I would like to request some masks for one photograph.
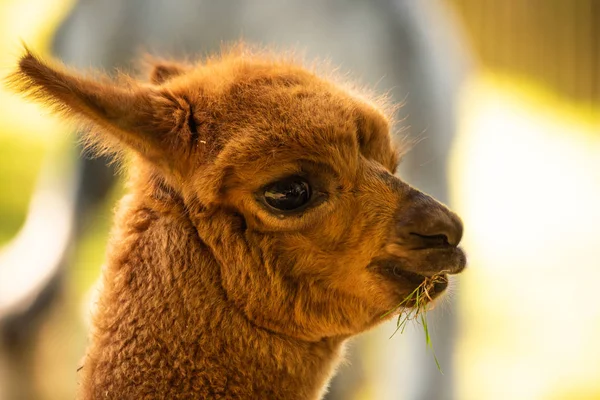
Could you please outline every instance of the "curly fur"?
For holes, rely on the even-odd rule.
[[[164,398],[319,399],[339,360],[345,340],[381,322],[381,316],[394,307],[418,285],[416,277],[459,272],[465,267],[464,255],[457,246],[463,231],[459,218],[442,205],[393,176],[400,153],[390,139],[390,108],[379,99],[306,68],[290,57],[240,47],[196,64],[152,59],[148,83],[123,76],[118,82],[102,76],[77,74],[56,63],[46,63],[26,50],[10,80],[12,86],[87,129],[86,139],[97,151],[132,155],[128,195],[120,202],[110,244],[89,347],[81,373],[81,397],[127,399]],[[302,212],[287,214],[268,208],[261,199],[265,185],[291,175],[305,176],[318,199]]]

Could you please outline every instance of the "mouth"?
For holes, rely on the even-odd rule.
[[[440,273],[428,276],[402,269],[398,262],[391,260],[378,264],[378,272],[390,279],[409,286],[411,291],[419,287],[422,287],[430,300],[432,300],[446,290],[449,284],[448,275],[445,273]]]
[[[466,267],[466,257],[464,253],[461,249],[455,247],[450,250],[425,250],[417,257],[399,257],[399,255],[393,255],[372,263],[373,269],[390,281],[395,283],[399,291],[404,294],[412,292],[418,288],[424,293],[426,300],[430,301],[436,298],[446,290],[449,284],[448,275],[460,273]],[[406,306],[412,306],[410,303]]]
[[[428,286],[429,290],[432,290],[436,293],[441,293],[448,287],[448,278],[447,274],[438,274],[431,276],[427,276],[404,270],[396,265],[389,270],[389,266],[384,272],[387,276],[391,276],[395,279],[402,279],[411,283],[417,286]]]

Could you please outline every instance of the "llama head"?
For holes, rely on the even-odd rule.
[[[429,293],[432,298],[443,292],[447,284],[446,274],[458,273],[465,267],[465,256],[457,246],[463,233],[460,219],[442,205],[394,176],[399,154],[390,137],[390,120],[383,106],[357,92],[322,78],[284,57],[242,51],[232,52],[194,66],[162,61],[154,65],[147,83],[124,77],[118,81],[83,76],[56,65],[46,63],[27,52],[12,77],[15,86],[90,128],[86,137],[98,150],[116,153],[134,152],[137,161],[152,169],[152,177],[183,203],[202,240],[206,243],[220,270],[220,283],[229,301],[255,325],[285,335],[306,340],[351,336],[374,325],[428,277],[442,275]],[[198,260],[201,275],[204,260]]]

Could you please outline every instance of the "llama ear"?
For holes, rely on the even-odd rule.
[[[99,79],[88,78],[69,71],[62,67],[48,64],[42,61],[27,50],[25,54],[20,60],[17,70],[9,78],[9,84],[20,91],[50,106],[55,111],[75,120],[103,128],[88,135],[90,141],[98,150],[119,153],[125,145],[150,159],[163,158],[168,148],[165,144],[173,145],[177,140],[173,137],[165,138],[168,133],[173,134],[189,112],[189,107],[180,100],[165,96],[155,89],[131,81],[124,84],[118,84],[105,78]]]
[[[161,84],[179,75],[181,75],[187,72],[191,69],[189,66],[182,64],[174,62],[162,60],[148,60],[151,64],[150,81],[155,84]]]

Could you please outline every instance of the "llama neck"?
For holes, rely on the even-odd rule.
[[[132,196],[124,200],[119,213],[107,264],[103,277],[103,287],[95,313],[91,344],[82,371],[82,398],[144,398],[150,394],[154,398],[267,398],[305,399],[318,398],[334,367],[342,346],[341,340],[327,339],[316,342],[307,342],[273,333],[252,324],[229,301],[220,283],[219,266],[181,208],[160,204],[154,199]]]

